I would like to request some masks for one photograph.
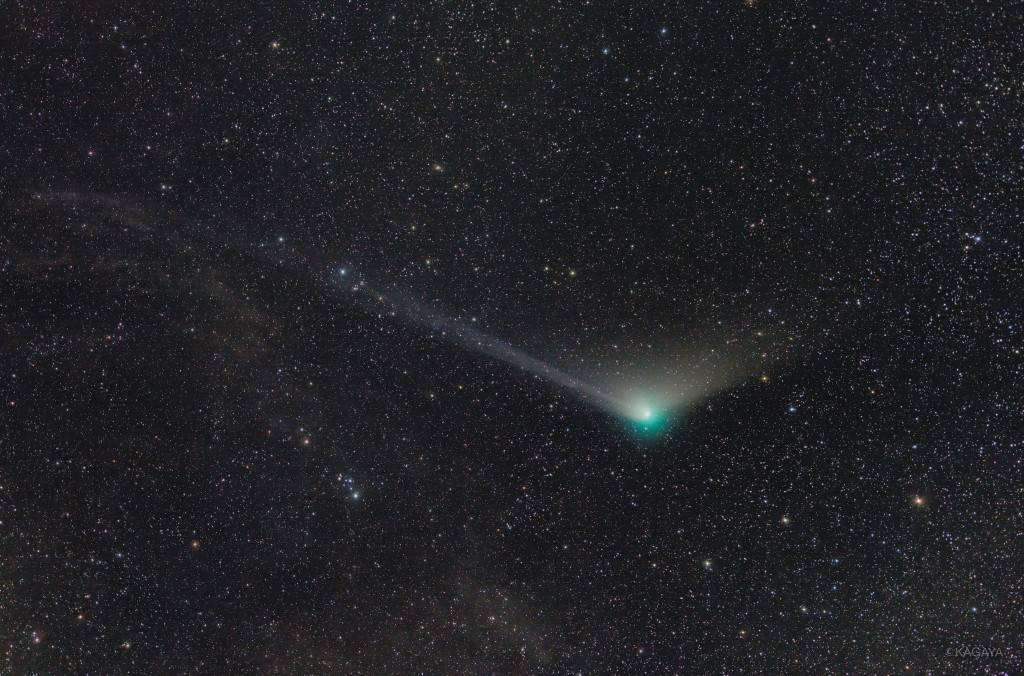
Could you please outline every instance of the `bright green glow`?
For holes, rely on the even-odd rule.
[[[661,433],[667,428],[669,421],[668,417],[666,413],[648,405],[638,405],[636,409],[627,416],[631,424],[632,429],[638,433],[651,435]]]

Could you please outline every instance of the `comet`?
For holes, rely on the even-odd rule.
[[[643,366],[634,368],[629,376],[572,371],[549,362],[461,320],[446,316],[432,307],[415,300],[405,293],[382,289],[356,274],[351,266],[337,267],[334,281],[338,287],[357,295],[358,302],[386,306],[391,314],[427,328],[446,341],[531,374],[570,394],[583,403],[626,423],[630,430],[642,436],[655,436],[665,433],[677,418],[677,411],[743,380],[748,369],[735,350],[691,345],[681,353],[674,354],[667,348],[663,357]]]
[[[52,207],[61,206],[79,213],[91,210],[124,226],[124,230],[182,252],[200,256],[207,247],[231,250],[268,266],[284,270],[318,284],[328,284],[346,302],[375,307],[387,306],[391,314],[428,329],[451,343],[530,374],[565,391],[583,403],[625,422],[637,434],[648,436],[659,435],[668,430],[682,409],[750,377],[752,367],[747,350],[737,340],[677,339],[656,350],[654,358],[622,360],[632,365],[612,373],[578,367],[571,370],[537,356],[455,317],[445,316],[440,310],[390,286],[372,283],[359,272],[357,265],[332,263],[322,252],[300,250],[279,237],[275,246],[222,235],[211,237],[208,229],[189,235],[177,227],[180,220],[160,211],[154,213],[122,198],[100,193],[61,192],[37,193],[32,198]],[[645,337],[644,344],[654,342]]]

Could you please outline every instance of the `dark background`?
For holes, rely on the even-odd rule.
[[[8,2],[2,10],[0,117],[0,670],[12,673],[754,673],[1015,672],[1021,668],[1024,603],[1021,250],[1024,130],[1022,13],[1003,3],[805,3],[736,0],[708,3],[204,3]],[[421,303],[555,362],[612,369],[659,361],[668,345],[725,332],[750,354],[786,346],[737,386],[685,409],[666,435],[646,439],[545,381],[463,348],[420,325],[341,297],[320,272],[339,264],[414,293]],[[964,645],[1002,651],[992,659],[946,655]]]

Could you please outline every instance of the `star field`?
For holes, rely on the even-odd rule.
[[[0,556],[0,672],[15,674],[383,674],[1020,673],[1024,656],[1024,395],[1021,224],[1024,220],[1024,13],[1007,3],[809,3],[734,0],[690,3],[299,2],[280,4],[8,2],[0,66]],[[586,395],[596,390],[633,407],[618,417]]]

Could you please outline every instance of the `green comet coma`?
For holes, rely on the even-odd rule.
[[[646,435],[654,435],[662,432],[668,427],[669,419],[665,412],[652,407],[644,406],[635,414],[628,417],[629,425],[635,432]]]

